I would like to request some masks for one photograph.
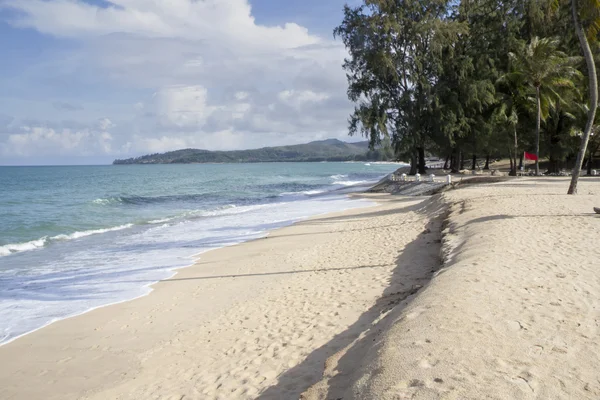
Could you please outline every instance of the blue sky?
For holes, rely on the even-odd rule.
[[[341,43],[333,40],[332,30],[341,20],[344,1],[292,0],[283,1],[265,0],[153,0],[0,0],[0,51],[3,61],[0,65],[0,165],[45,164],[86,164],[109,163],[114,159],[187,147],[214,149],[235,149],[295,143],[332,137],[347,139],[347,118],[353,107],[346,98],[346,81],[341,65],[346,53]]]

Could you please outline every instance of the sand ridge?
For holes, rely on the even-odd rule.
[[[335,355],[328,360],[332,373],[305,393],[303,399],[593,399],[600,398],[600,351],[598,344],[600,337],[600,219],[591,209],[599,202],[600,182],[597,178],[582,181],[580,196],[565,196],[568,180],[558,179],[521,179],[492,185],[468,187],[445,193],[442,200],[451,206],[443,237],[444,266],[424,289],[410,301],[399,305],[360,343]],[[355,365],[347,376],[339,376],[337,364]]]

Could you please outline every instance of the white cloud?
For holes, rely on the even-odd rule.
[[[309,34],[307,29],[294,23],[286,23],[281,26],[268,27],[256,24],[251,14],[251,7],[247,0],[206,0],[202,1],[186,0],[109,0],[110,7],[101,7],[75,0],[4,0],[1,4],[6,8],[15,9],[24,13],[14,22],[19,26],[35,28],[42,32],[60,36],[79,38],[82,35],[96,36],[114,33],[123,33],[146,37],[180,38],[190,40],[207,40],[224,38],[229,41],[250,45],[254,49],[266,46],[282,48],[291,48],[318,43],[320,39]]]
[[[0,144],[0,152],[5,156],[59,155],[74,156],[98,154],[108,154],[112,153],[111,143],[114,139],[110,133],[87,130],[55,129],[47,127],[38,126],[34,127],[28,126],[20,127],[20,133],[9,133],[6,141]]]
[[[245,100],[249,97],[249,93],[241,91],[242,92],[237,92],[235,95],[235,99],[240,101]]]
[[[206,120],[214,111],[215,107],[208,106],[207,101],[207,89],[199,85],[189,86],[172,86],[161,89],[156,95],[158,111],[162,123],[167,127],[190,128],[202,128]]]
[[[101,131],[105,131],[115,127],[116,125],[109,119],[105,117],[98,120],[98,127]]]
[[[158,137],[147,137],[136,135],[128,145],[137,148],[146,153],[157,153],[171,151],[186,148],[211,148],[215,150],[224,150],[229,149],[246,139],[243,134],[234,132],[230,130],[223,130],[200,136],[191,134],[183,135],[176,137],[165,135]]]
[[[300,107],[304,104],[309,103],[320,103],[326,100],[330,97],[327,93],[321,93],[315,92],[308,90],[300,91],[288,90],[280,92],[278,96],[281,101],[289,105],[296,107]]]
[[[235,104],[232,108],[232,118],[235,119],[243,119],[251,109],[251,105],[248,103],[238,103],[240,104]]]
[[[76,39],[82,44],[73,54],[53,60],[51,71],[69,71],[69,79],[87,81],[91,79],[107,82],[107,87],[117,87],[116,95],[128,95],[119,114],[101,111],[102,107],[86,107],[88,122],[69,131],[80,144],[69,150],[108,152],[116,155],[163,151],[186,147],[217,149],[233,149],[304,142],[325,137],[347,138],[347,118],[353,107],[346,99],[346,80],[341,65],[346,52],[341,44],[313,35],[304,27],[285,21],[273,27],[257,24],[247,0],[109,0],[109,7],[98,7],[81,0],[0,0],[0,9],[9,7],[19,11],[11,22],[15,25],[35,29],[43,33]],[[55,135],[63,135],[69,127],[47,124],[46,117],[30,116],[46,121],[36,125],[53,126]],[[39,79],[48,79],[49,69],[45,65],[38,68]],[[108,129],[112,135],[110,140],[98,136]],[[41,141],[49,142],[49,138],[40,137]],[[99,139],[110,147],[98,144]]]
[[[178,149],[182,149],[188,147],[188,141],[184,138],[175,138],[166,136],[162,136],[157,138],[148,138],[137,136],[134,139],[136,147],[144,150],[149,153],[157,153],[169,151]]]

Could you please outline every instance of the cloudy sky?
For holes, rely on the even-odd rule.
[[[347,118],[353,107],[346,98],[345,72],[340,67],[346,52],[341,43],[333,40],[332,30],[341,21],[343,4],[352,0],[0,0],[0,164],[89,164],[110,163],[113,159],[190,147],[221,150],[299,143],[326,138],[347,139]]]

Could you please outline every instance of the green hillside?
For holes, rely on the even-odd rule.
[[[259,149],[232,151],[213,151],[194,149],[185,149],[164,153],[147,155],[135,158],[113,161],[114,165],[135,164],[176,164],[199,163],[242,163],[265,162],[309,162],[332,161],[373,161],[390,159],[390,153],[377,149],[371,152],[368,147],[368,142],[348,143],[335,139],[317,141],[306,144],[275,147],[267,147]]]

